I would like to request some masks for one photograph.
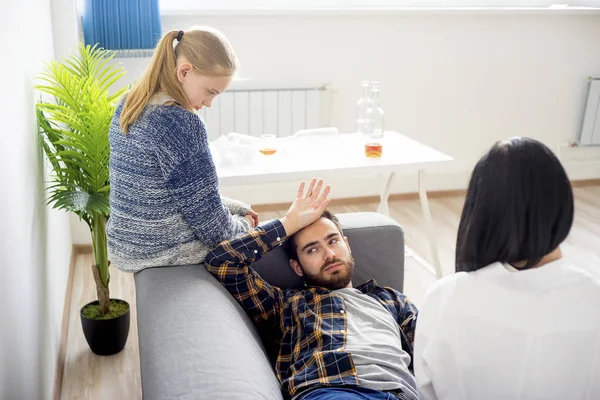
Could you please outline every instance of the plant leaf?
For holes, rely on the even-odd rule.
[[[63,190],[56,188],[51,194],[48,199],[48,202],[51,203],[54,208],[63,209],[74,212],[84,212],[88,214],[98,213],[104,215],[108,215],[110,212],[109,201],[107,193],[97,194],[92,194],[82,191],[77,191]]]
[[[98,214],[109,215],[109,170],[110,148],[108,135],[116,106],[115,102],[126,89],[126,86],[113,91],[113,87],[124,74],[124,69],[113,62],[114,53],[99,47],[80,44],[75,52],[62,61],[47,62],[35,88],[46,95],[36,106],[36,115],[38,122],[40,143],[53,168],[53,181],[47,187],[48,201],[53,207],[74,212],[91,227],[93,222],[93,216]]]

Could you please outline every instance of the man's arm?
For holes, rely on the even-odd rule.
[[[408,368],[412,371],[413,369],[413,353],[416,325],[418,311],[417,307],[410,301],[406,295],[395,289],[389,288],[385,289],[393,293],[395,306],[397,313],[397,322],[401,332],[403,349],[411,356],[411,363]]]
[[[283,304],[283,294],[281,289],[271,285],[262,279],[257,272],[250,268],[251,264],[259,260],[263,254],[282,244],[285,239],[286,232],[281,222],[277,220],[253,229],[247,233],[235,239],[223,242],[207,255],[205,262],[207,270],[226,288],[256,322],[273,318],[277,319]]]
[[[418,310],[416,306],[409,300],[407,296],[396,290],[396,295],[398,314],[398,323],[402,331],[407,338],[412,348],[414,344],[415,333]]]
[[[323,187],[323,181],[313,179],[304,194],[305,182],[300,183],[295,201],[282,219],[267,223],[251,230],[246,234],[235,239],[225,241],[207,255],[205,262],[207,270],[217,278],[255,321],[266,320],[273,317],[277,318],[282,307],[284,299],[282,290],[267,283],[253,270],[249,266],[254,262],[259,260],[264,253],[283,243],[286,237],[292,235],[301,229],[319,219],[329,203],[328,195],[330,190],[329,186]]]

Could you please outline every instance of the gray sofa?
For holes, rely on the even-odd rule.
[[[197,399],[283,399],[271,362],[276,352],[264,332],[260,335],[243,310],[202,265],[147,269],[135,274],[142,386],[144,400]],[[404,275],[404,238],[402,228],[389,217],[374,213],[338,214],[356,261],[355,285],[373,277],[382,286],[390,286],[402,291]],[[280,287],[301,287],[301,280],[292,272],[282,250],[278,248],[252,266],[265,280]]]

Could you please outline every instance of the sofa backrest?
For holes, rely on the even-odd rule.
[[[402,228],[392,219],[384,215],[376,213],[344,213],[337,216],[348,239],[356,265],[353,282],[356,286],[369,279],[375,279],[380,286],[389,286],[402,291],[404,278],[404,234]],[[283,288],[303,288],[302,279],[294,273],[282,248],[278,248],[267,254],[259,261],[251,266],[266,280],[273,285]]]
[[[255,326],[240,306],[216,279],[201,264],[176,267],[152,268],[135,273],[138,330],[143,398],[147,400],[177,399],[182,400],[207,399],[282,399],[280,388],[273,370],[273,363],[278,351],[276,340],[271,338],[278,328],[267,325]],[[402,229],[390,218],[374,213],[358,213],[338,215],[348,238],[356,261],[355,284],[374,277],[379,284],[402,290],[404,273],[404,241]],[[252,266],[270,283],[282,287],[301,286],[301,280],[293,273],[281,249],[277,249]],[[135,335],[135,327],[130,334]]]

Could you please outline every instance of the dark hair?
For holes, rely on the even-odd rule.
[[[287,239],[283,245],[284,250],[288,258],[289,259],[298,261],[297,249],[297,245],[294,239],[296,234],[295,234],[287,238]],[[322,214],[320,218],[330,219],[337,227],[341,235],[343,236],[343,231],[341,227],[340,223],[337,217],[332,213],[328,210],[325,210]]]
[[[557,157],[543,144],[531,138],[512,138],[506,141],[497,142],[477,163],[471,177],[458,230],[456,253],[456,271],[474,271],[495,262],[515,263],[526,260],[526,265],[521,269],[533,267],[547,254],[554,250],[565,240],[572,226],[574,214],[574,205],[572,189],[566,173]]]

